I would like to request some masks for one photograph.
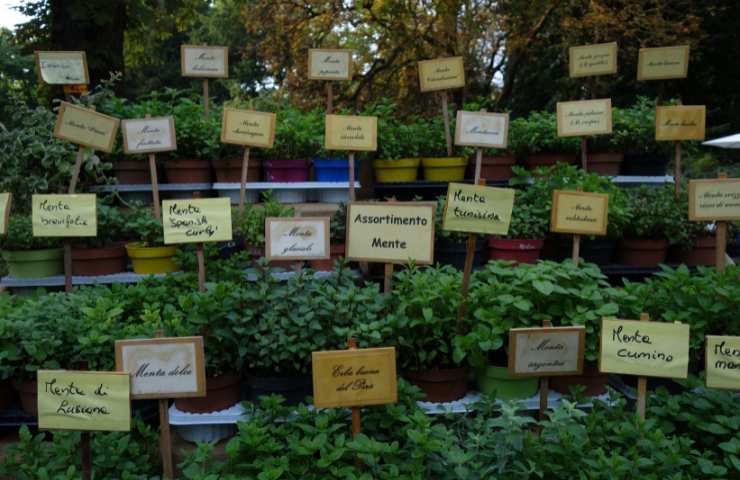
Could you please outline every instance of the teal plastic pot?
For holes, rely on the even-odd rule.
[[[45,249],[43,250],[13,251],[2,251],[2,257],[8,266],[9,276],[17,278],[36,278],[53,276],[63,274],[64,270],[63,263],[63,249]]]
[[[488,366],[476,371],[477,382],[481,393],[503,400],[518,400],[532,397],[538,390],[538,380],[536,377],[530,378],[514,378],[510,376],[506,367],[492,366]]]

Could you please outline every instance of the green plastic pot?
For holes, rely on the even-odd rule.
[[[423,158],[422,163],[425,181],[439,181],[443,182],[460,181],[464,179],[466,167],[468,162],[466,158],[462,157],[442,157],[438,158]]]
[[[418,167],[421,161],[421,158],[406,158],[395,160],[386,160],[378,159],[373,161],[373,165],[377,182],[383,183],[402,182],[409,182],[417,180],[418,171]]]
[[[476,371],[477,380],[480,391],[485,394],[491,396],[495,395],[496,398],[504,400],[519,400],[532,397],[538,390],[538,380],[536,377],[516,378],[510,376],[506,367],[492,366],[490,365]]]
[[[53,276],[63,274],[64,270],[63,263],[63,249],[44,249],[42,250],[12,251],[2,251],[2,257],[8,266],[9,276],[17,278],[36,278]]]

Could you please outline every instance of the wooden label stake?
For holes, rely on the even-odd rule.
[[[390,263],[386,263],[384,266],[384,293],[390,294],[392,290],[392,279],[394,271],[394,264]]]
[[[175,479],[174,475],[171,444],[171,436],[169,420],[169,403],[168,399],[159,399],[160,439],[160,448],[163,464],[163,473],[165,479]],[[161,330],[157,330],[155,337],[160,338],[164,336],[164,332]]]
[[[248,169],[250,153],[250,148],[246,147],[243,154],[240,184],[240,195],[238,211],[241,215],[244,210],[246,198],[246,186],[248,173]]]
[[[461,303],[458,311],[457,324],[457,330],[459,334],[464,334],[463,318],[466,311],[466,304],[468,293],[470,280],[475,253],[477,240],[477,235],[474,233],[469,233],[466,248],[466,254],[461,289]],[[476,149],[476,172],[480,172],[480,166],[482,159],[482,149]],[[477,178],[475,184],[482,185],[486,184],[485,179]]]
[[[588,158],[588,145],[587,138],[582,136],[581,141],[581,165],[583,170],[587,172]]]
[[[647,377],[643,376],[639,376],[637,380],[637,392],[636,409],[640,419],[644,422],[646,415],[647,387]],[[640,316],[640,321],[649,321],[649,315],[643,311]]]
[[[91,437],[89,432],[82,431],[81,434],[80,446],[80,450],[82,469],[82,478],[85,480],[92,480],[92,466],[91,443]]]
[[[203,86],[204,106],[204,117],[207,119],[209,115],[209,81],[207,78],[203,80]]]
[[[579,265],[580,249],[580,245],[581,235],[578,234],[574,234],[572,244],[572,259],[573,263],[577,266]],[[582,191],[582,187],[578,187],[577,189],[578,193]]]
[[[152,190],[152,194],[154,209],[154,215],[157,220],[162,220],[160,199],[158,187],[158,179],[155,153],[148,153],[148,161],[150,173],[150,179]],[[146,114],[145,118],[151,118],[151,114]]]

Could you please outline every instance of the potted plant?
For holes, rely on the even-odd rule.
[[[397,272],[393,281],[393,293],[394,309],[389,317],[389,322],[396,345],[399,363],[405,377],[424,391],[429,402],[449,402],[463,397],[467,391],[468,369],[460,355],[455,352],[456,338],[467,331],[468,323],[464,318],[462,328],[458,327],[457,317],[461,299],[460,291],[461,273],[450,266],[437,266],[422,270],[411,268]]]
[[[460,181],[464,179],[468,161],[466,157],[458,156],[452,156],[448,153],[445,138],[443,118],[435,116],[422,123],[417,124],[417,135],[421,140],[420,150],[423,154],[422,163],[425,181],[446,182]],[[454,133],[454,121],[450,127]]]
[[[619,175],[624,158],[624,154],[621,150],[623,136],[608,135],[595,135],[588,139],[587,166],[587,171],[606,176],[615,176]],[[625,118],[624,111],[616,107],[612,107],[613,131],[622,129],[625,122]]]
[[[549,230],[549,212],[544,207],[533,200],[528,190],[519,190],[516,194],[515,201],[508,233],[506,236],[488,236],[489,260],[512,260],[518,263],[536,263],[544,244],[544,240]]]
[[[378,142],[377,158],[373,162],[376,182],[383,183],[410,182],[417,180],[418,174],[418,168],[421,162],[419,155],[419,146],[420,138],[416,136],[419,132],[417,125],[420,120],[418,116],[414,115],[407,118],[407,123],[401,123],[398,119],[393,105],[379,105],[367,114],[378,116],[378,138],[382,140]]]
[[[133,232],[138,235],[139,241],[125,244],[125,248],[128,256],[131,260],[134,272],[143,275],[168,273],[177,271],[177,266],[174,260],[177,250],[177,246],[169,245],[164,245],[164,236],[162,222],[154,217],[150,209],[141,207],[134,210],[126,219],[126,230]]]
[[[323,116],[317,111],[308,112],[304,113],[292,106],[287,106],[277,112],[276,127],[276,138],[273,148],[264,152],[266,158],[262,163],[266,182],[305,182],[309,180],[309,160],[318,149],[323,142]],[[317,132],[321,132],[320,140],[317,144]]]
[[[244,147],[231,144],[221,144],[216,158],[211,161],[215,174],[216,182],[223,183],[240,183],[244,151]],[[259,182],[261,178],[261,160],[256,154],[257,150],[252,150],[249,157],[247,173],[247,183]]]
[[[73,244],[71,252],[72,260],[72,275],[88,276],[107,275],[125,271],[126,267],[126,253],[122,239],[123,230],[126,222],[126,217],[115,207],[99,203],[97,207],[97,237],[82,238]]]
[[[624,230],[624,238],[620,240],[619,249],[619,262],[626,265],[644,267],[654,267],[665,262],[669,239],[675,239],[680,233],[683,223],[683,213],[675,201],[674,189],[671,184],[658,187],[650,187],[642,186],[629,192],[629,199],[630,221],[626,223]]]
[[[60,238],[40,237],[33,237],[32,220],[30,215],[16,215],[9,216],[6,235],[0,237],[0,250],[2,250],[2,257],[7,265],[10,276],[18,278],[34,278],[58,275],[63,274],[63,253]]]
[[[346,228],[346,205],[340,204],[336,211],[332,216],[330,222],[330,254],[331,258],[327,260],[310,260],[311,268],[320,271],[326,271],[333,270],[337,260],[342,259],[345,254]]]
[[[164,164],[165,172],[168,183],[211,183],[211,161],[215,157],[220,148],[219,136],[220,118],[217,111],[210,112],[208,118],[204,117],[204,106],[186,97],[179,97],[174,100],[171,113],[174,117],[175,121],[178,151],[166,153]]]
[[[660,176],[665,175],[670,158],[671,142],[656,142],[655,137],[655,117],[656,101],[640,95],[633,106],[617,110],[611,141],[613,145],[619,147],[624,154],[624,159],[621,169],[622,175]]]
[[[517,157],[524,158],[524,164],[529,169],[546,166],[552,166],[558,163],[573,164],[576,160],[576,153],[579,148],[579,142],[577,137],[559,137],[557,133],[556,114],[548,112],[533,112],[526,118],[518,118],[510,122],[511,128],[519,133],[510,139],[510,149],[516,153]]]
[[[461,232],[443,230],[443,220],[446,201],[446,196],[442,195],[437,198],[435,214],[435,233],[434,256],[436,263],[440,265],[449,265],[461,270],[464,268],[465,260],[467,253],[467,246],[468,234]],[[483,254],[483,250],[485,243],[483,237],[479,236],[476,240],[476,248],[473,263],[474,269],[481,265],[486,261]]]
[[[290,217],[295,216],[295,210],[291,207],[286,206],[275,200],[272,191],[264,191],[262,195],[262,205],[250,204],[245,205],[244,211],[240,213],[236,210],[232,210],[232,229],[235,237],[244,242],[244,247],[250,254],[254,260],[254,264],[265,255],[265,218],[270,217]],[[286,261],[272,261],[269,265],[289,267],[302,262]]]

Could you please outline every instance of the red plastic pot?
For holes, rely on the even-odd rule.
[[[541,250],[544,244],[544,239],[502,239],[490,237],[488,240],[489,250],[489,260],[513,260],[519,263],[535,263],[539,258]]]
[[[680,256],[680,261],[688,266],[710,266],[715,264],[716,258],[715,249],[716,251],[716,241],[714,236],[703,237],[697,238],[692,249],[681,251]]]
[[[308,181],[309,175],[309,165],[307,160],[264,160],[262,164],[265,174],[265,180],[268,182],[304,182]]]
[[[442,403],[457,400],[465,396],[467,389],[468,367],[462,367],[460,368],[431,370],[418,372],[406,372],[406,376],[410,382],[419,387],[425,394],[425,400],[429,402]]]
[[[513,176],[512,168],[516,162],[515,156],[510,155],[503,156],[483,156],[481,163],[481,178],[491,181],[505,181]],[[473,179],[475,171],[475,156],[469,158],[468,171],[468,177]]]
[[[212,165],[214,169],[217,183],[240,183],[241,179],[242,159],[220,159],[218,160],[212,160]],[[260,182],[261,164],[261,160],[250,158],[247,171],[247,183]]]
[[[619,262],[625,265],[641,267],[654,267],[665,262],[667,252],[668,244],[667,240],[661,239],[623,238],[620,243]]]
[[[206,397],[182,398],[177,398],[175,401],[176,408],[184,412],[195,413],[201,413],[219,411],[226,409],[236,404],[240,401],[240,377],[236,374],[226,374],[218,376],[206,378]]]
[[[117,245],[99,248],[72,247],[72,274],[80,276],[93,276],[108,275],[122,272],[126,270],[126,252],[123,245]]]

